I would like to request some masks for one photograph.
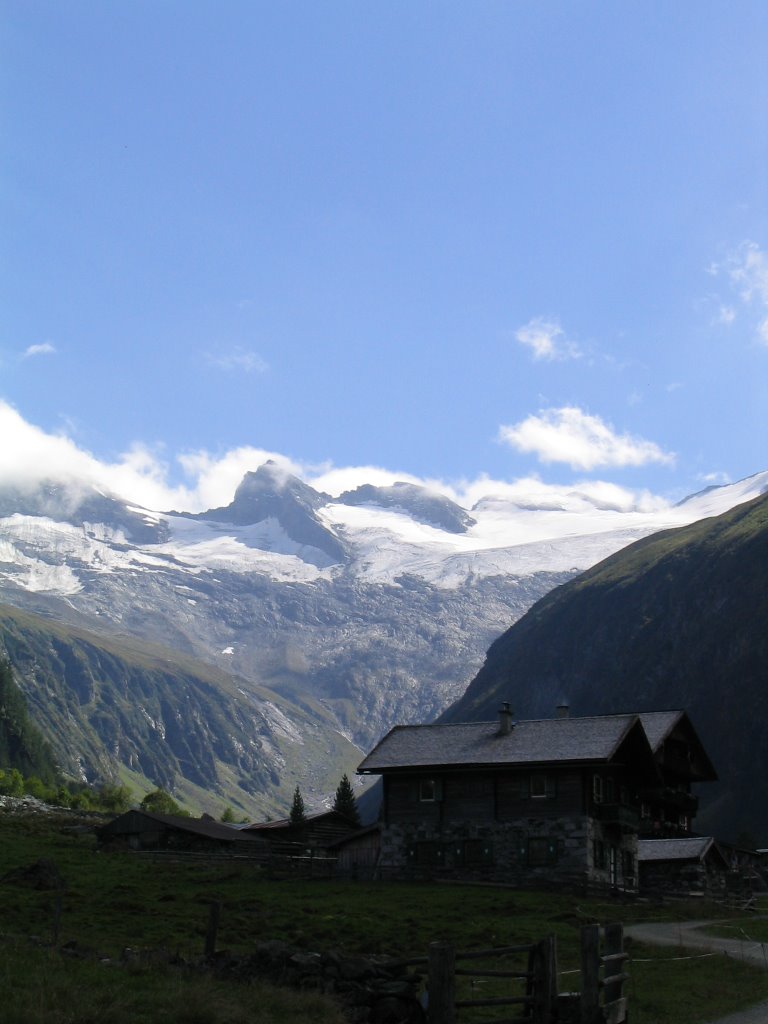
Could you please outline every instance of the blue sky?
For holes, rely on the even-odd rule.
[[[540,479],[556,484],[599,479],[673,498],[768,468],[768,9],[764,2],[416,2],[398,3],[163,0],[5,0],[0,11],[0,257],[0,402],[4,403],[4,445],[21,452],[31,432],[109,466],[123,463],[168,489],[239,451],[243,467],[254,452],[280,453],[302,467],[379,467],[397,476],[446,481]]]

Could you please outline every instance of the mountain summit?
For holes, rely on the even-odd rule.
[[[316,491],[297,477],[282,470],[273,460],[269,460],[253,472],[246,473],[235,493],[234,499],[228,506],[201,513],[195,518],[241,526],[255,525],[270,520],[275,521],[291,541],[302,547],[315,549],[327,556],[318,563],[328,565],[345,561],[346,555],[344,546],[332,530],[322,523],[315,511],[329,502],[330,496]],[[310,553],[305,553],[305,560],[315,562]]]

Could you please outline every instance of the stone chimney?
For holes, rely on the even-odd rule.
[[[557,706],[556,710],[558,719],[565,719],[569,718],[570,712],[569,703],[563,702]]]
[[[499,735],[507,735],[511,733],[512,729],[512,724],[513,712],[509,702],[503,702],[502,706],[499,710]]]

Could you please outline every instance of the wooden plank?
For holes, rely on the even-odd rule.
[[[458,976],[484,977],[503,978],[522,980],[532,977],[531,972],[516,972],[504,971],[484,970],[477,968],[456,968],[454,973]]]
[[[556,958],[556,950],[554,936],[550,936],[538,943],[533,958],[533,967],[534,975],[533,992],[534,1002],[533,1019],[539,1024],[550,1024],[555,1012],[557,997]]]
[[[627,1019],[627,999],[623,997],[604,1006],[604,1016],[605,1024],[623,1024]]]
[[[428,1024],[455,1024],[455,953],[452,946],[445,942],[432,942],[429,949],[428,988],[429,1001],[428,1006]]]
[[[531,1004],[531,1000],[529,997],[522,996],[518,997],[503,997],[467,1000],[462,1000],[455,1003],[456,1008],[484,1007],[491,1006],[503,1006],[522,1005],[526,1006]]]
[[[205,956],[210,957],[214,956],[216,948],[216,942],[221,910],[222,905],[220,901],[211,901],[209,909],[209,915],[205,943]]]
[[[598,1024],[601,1016],[599,1002],[599,925],[588,925],[581,928],[581,981],[580,1020],[581,1024]]]
[[[475,959],[499,957],[507,955],[516,954],[528,953],[535,948],[535,944],[500,947],[477,951],[461,952],[455,952],[455,960]]]
[[[606,993],[606,1000],[611,1001],[608,997],[607,993],[613,991],[613,987],[631,979],[630,976],[627,972],[622,972],[617,974],[606,977],[599,982],[600,986],[604,988]],[[619,998],[621,997],[615,996],[613,998]]]
[[[623,926],[620,922],[605,926],[605,953],[604,962],[615,963],[614,958],[622,955],[624,951]],[[604,980],[604,1000],[607,1005],[623,998],[623,982],[627,976],[623,973],[609,975]]]

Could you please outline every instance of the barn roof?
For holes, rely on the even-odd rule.
[[[126,812],[100,828],[98,832],[105,835],[116,835],[137,832],[149,823],[158,824],[170,829],[225,842],[247,841],[252,843],[257,837],[243,833],[241,830],[217,821],[207,816],[199,818],[163,814],[134,809]]]
[[[650,755],[650,749],[637,714],[531,720],[515,722],[508,733],[501,731],[498,722],[395,726],[357,768],[359,773],[380,773],[384,771],[418,767],[466,767],[539,765],[554,763],[598,763],[611,761],[633,731],[639,734],[635,738]]]
[[[333,810],[326,810],[305,815],[304,822],[307,825],[329,823],[349,826],[349,819],[340,812]],[[255,831],[288,829],[296,827],[289,817],[258,823],[253,823],[246,826],[244,832]]]

